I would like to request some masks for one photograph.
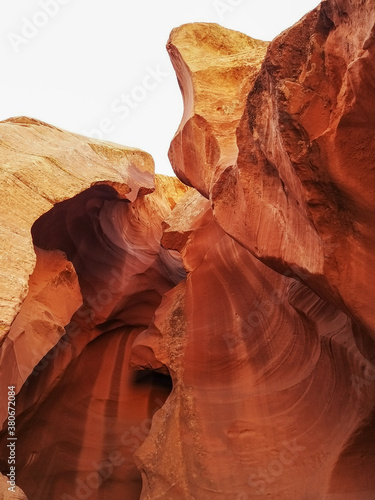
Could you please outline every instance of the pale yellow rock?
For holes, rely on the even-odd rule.
[[[236,161],[237,151],[235,132],[246,105],[247,96],[258,73],[269,42],[257,40],[239,32],[227,29],[216,24],[208,23],[195,23],[181,26],[172,30],[167,46],[180,86],[184,103],[184,114],[180,125],[171,144],[169,155],[171,163],[178,177],[188,184],[193,186],[207,197],[218,173]]]
[[[28,500],[28,499],[24,492],[17,486],[15,486],[15,490],[14,492],[9,490],[10,484],[8,484],[8,478],[0,473],[0,500]]]
[[[189,191],[191,191],[191,189],[180,181],[177,177],[172,177],[159,174],[155,174],[155,193],[159,198],[163,198],[167,202],[171,209],[173,209],[183,196]]]
[[[105,184],[115,188],[119,197],[134,201],[138,195],[153,192],[154,164],[151,156],[143,151],[114,144],[91,139],[64,131],[42,122],[28,118],[21,117],[10,119],[0,123],[0,187],[2,195],[0,205],[0,342],[7,333],[28,291],[28,281],[35,265],[35,254],[30,230],[34,222],[57,203],[70,198],[94,185]]]

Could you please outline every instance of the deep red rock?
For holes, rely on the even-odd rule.
[[[375,389],[372,367],[355,346],[352,320],[344,313],[318,296],[304,284],[275,272],[258,260],[226,234],[215,221],[208,201],[196,193],[188,193],[166,222],[168,226],[162,241],[172,248],[178,247],[188,273],[187,278],[164,296],[150,327],[136,338],[133,349],[139,367],[142,353],[146,353],[145,367],[149,368],[154,356],[154,368],[159,370],[160,362],[170,370],[174,388],[166,403],[157,414],[149,436],[137,453],[137,463],[143,475],[143,499],[166,498],[232,499],[271,498],[325,498],[329,493],[342,494],[344,498],[370,498],[375,487],[370,470],[374,467],[372,450],[375,443],[371,422]],[[195,213],[188,223],[181,225],[180,211]],[[345,488],[338,478],[345,472]],[[361,459],[367,467],[361,470]]]

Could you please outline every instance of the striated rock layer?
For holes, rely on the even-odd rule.
[[[6,335],[14,316],[27,293],[29,276],[33,270],[36,260],[30,233],[31,226],[41,215],[49,210],[57,203],[70,198],[92,186],[101,186],[113,189],[114,196],[132,201],[136,199],[138,193],[152,192],[153,186],[153,160],[147,153],[128,148],[81,137],[61,130],[33,119],[22,117],[10,119],[0,123],[0,141],[2,167],[0,180],[2,193],[1,218],[4,222],[1,227],[0,252],[2,257],[0,302],[1,322],[1,340]]]
[[[339,0],[324,0],[321,5],[271,43],[262,63],[263,46],[254,41],[255,48],[248,47],[249,56],[245,60],[253,68],[240,74],[237,67],[239,55],[245,57],[235,44],[241,35],[216,26],[186,25],[172,32],[168,45],[185,101],[185,112],[179,129],[171,144],[170,158],[177,175],[210,199],[217,219],[226,232],[239,241],[264,262],[279,271],[291,270],[317,292],[332,300],[365,326],[368,333],[375,338],[374,315],[366,297],[374,295],[374,206],[373,133],[374,125],[372,109],[375,105],[375,93],[371,75],[374,71],[373,27],[375,22],[375,10],[371,2]],[[198,140],[191,120],[201,121],[202,110],[206,111]],[[234,78],[226,66],[226,61],[231,61],[236,72]],[[219,94],[228,106],[217,105]],[[237,128],[238,111],[245,110]],[[219,155],[223,142],[229,150]],[[235,98],[226,90],[236,88]],[[240,91],[245,87],[249,90],[249,95]],[[237,147],[233,142],[236,127]],[[222,123],[217,127],[218,112]]]
[[[179,254],[161,247],[162,223],[187,189],[177,179],[158,176],[154,179],[152,158],[144,152],[89,140],[29,119],[15,119],[5,123],[4,139],[10,143],[16,139],[25,147],[20,156],[25,165],[29,203],[36,205],[30,214],[16,186],[5,201],[13,208],[3,221],[4,231],[15,229],[14,214],[24,221],[24,238],[13,241],[14,258],[21,262],[24,254],[37,262],[27,284],[27,293],[1,345],[1,365],[2,422],[6,416],[7,387],[14,384],[20,392],[17,401],[17,482],[29,499],[76,498],[81,496],[108,498],[139,498],[141,483],[132,455],[148,433],[151,416],[163,403],[170,390],[169,376],[149,374],[139,377],[127,367],[132,341],[150,322],[163,294],[178,283],[185,275]],[[41,197],[37,188],[41,174],[46,175],[50,204],[38,205]],[[1,470],[5,476],[9,471],[6,452],[7,435],[5,430],[2,437]],[[11,265],[7,270],[10,283],[22,283],[28,267],[17,273]],[[82,175],[85,180],[72,191],[67,190],[65,184]],[[44,151],[40,165],[35,166],[36,151]],[[12,171],[17,172],[17,152],[14,147]],[[27,145],[33,135],[40,136],[40,144]],[[51,149],[48,171],[43,159]],[[9,167],[5,164],[4,177],[9,176]],[[3,294],[8,289],[4,281]]]
[[[269,44],[264,60],[253,50],[252,70],[243,76],[242,87],[249,84],[249,96],[240,93],[241,86],[227,71],[221,54],[225,46],[236,65],[238,34],[213,25],[186,25],[172,32],[168,46],[185,102],[184,117],[170,147],[170,159],[177,175],[206,196],[217,224],[231,237],[273,270],[296,279],[281,294],[289,303],[276,305],[263,290],[246,313],[261,320],[270,356],[269,374],[277,374],[277,386],[260,369],[267,355],[259,348],[253,360],[245,355],[250,349],[241,349],[238,358],[234,350],[210,364],[217,343],[229,330],[236,336],[236,313],[230,319],[230,303],[241,304],[241,280],[238,276],[231,290],[228,277],[221,280],[221,293],[228,298],[220,303],[220,282],[205,292],[197,277],[214,250],[211,245],[203,253],[193,229],[184,228],[178,220],[166,233],[165,244],[181,249],[188,276],[184,292],[179,289],[157,316],[145,345],[160,336],[155,352],[156,359],[170,365],[168,346],[176,320],[175,308],[184,311],[181,322],[186,324],[182,343],[183,373],[175,379],[175,400],[164,407],[168,417],[180,424],[179,436],[190,436],[182,423],[195,421],[200,430],[197,435],[213,438],[211,447],[203,438],[191,461],[207,471],[207,484],[191,473],[193,465],[167,475],[152,457],[147,445],[164,455],[171,445],[160,446],[160,436],[166,433],[161,423],[146,442],[139,457],[146,485],[145,498],[153,498],[155,487],[161,498],[167,498],[168,485],[176,487],[175,497],[198,498],[298,498],[372,498],[374,494],[373,474],[374,466],[374,313],[370,297],[374,297],[374,219],[373,125],[370,111],[375,94],[368,75],[373,73],[372,41],[375,8],[365,2],[327,1]],[[217,127],[217,95],[228,95],[224,75],[230,80],[245,111],[238,125],[237,109],[222,115],[222,125]],[[243,280],[250,265],[231,264],[232,252],[226,258],[214,256],[212,277],[201,279],[204,284],[218,277],[218,262],[226,261],[230,278],[241,267]],[[225,360],[237,368],[237,374],[224,376],[218,385],[222,406],[231,401],[229,414],[214,407],[215,380],[220,379]],[[314,348],[307,348],[308,356],[289,348],[289,333],[299,345],[311,341],[312,331],[320,353],[314,362]],[[268,271],[253,272],[244,289],[250,294],[264,286]],[[193,377],[203,356],[208,390],[203,398],[199,393],[202,385]],[[264,394],[258,394],[251,377],[241,374],[242,359],[245,371],[257,374]],[[285,325],[269,312],[270,304],[280,315],[285,308],[292,323]],[[258,334],[248,329],[245,341],[254,348],[259,346]],[[188,255],[192,247],[199,266],[190,268]],[[233,379],[234,385],[247,380],[238,396],[229,381]],[[293,442],[299,455],[285,457]],[[282,342],[275,350],[271,332]],[[272,278],[270,289],[278,291],[277,278]],[[295,312],[303,319],[303,328],[295,318]],[[207,335],[212,340],[201,353]],[[229,436],[238,436],[231,449]],[[188,366],[189,349],[195,362]],[[236,130],[236,144],[229,129]],[[205,414],[205,402],[209,401],[210,410]],[[181,457],[187,451],[180,442]],[[309,375],[301,368],[307,363]],[[199,324],[193,324],[199,314]]]
[[[153,159],[145,152],[78,136],[26,117],[0,123],[1,232],[0,339],[0,411],[4,428],[0,436],[1,493],[7,500],[6,476],[9,471],[7,456],[6,402],[8,385],[16,385],[17,471],[17,497],[32,500],[136,500],[249,500],[253,498],[287,500],[372,500],[375,496],[375,317],[372,305],[374,293],[374,212],[373,77],[375,5],[358,0],[327,0],[269,44],[213,24],[199,23],[173,29],[167,46],[186,105],[182,120],[168,153],[179,179],[153,175]]]
[[[162,242],[170,248],[179,249],[188,277],[165,295],[150,327],[137,337],[133,345],[133,356],[140,367],[143,354],[148,369],[153,355],[156,370],[162,362],[172,375],[173,390],[166,403],[155,417],[151,432],[137,454],[137,462],[143,474],[142,499],[227,499],[278,498],[282,499],[327,498],[330,492],[343,494],[342,498],[372,498],[375,490],[373,477],[375,436],[373,428],[375,385],[372,378],[363,381],[363,372],[372,368],[355,345],[353,319],[318,296],[304,284],[275,272],[255,258],[221,229],[214,218],[209,202],[194,192],[186,195],[168,219]],[[181,225],[180,211],[192,216]]]

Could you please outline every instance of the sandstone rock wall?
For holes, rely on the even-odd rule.
[[[17,496],[31,500],[121,500],[194,500],[311,499],[372,500],[375,495],[375,427],[374,202],[374,41],[375,5],[359,0],[324,0],[320,6],[268,44],[213,24],[196,23],[173,29],[167,45],[184,100],[184,114],[168,153],[178,179],[154,175],[152,157],[141,151],[82,137],[29,118],[14,118],[0,123],[1,188],[0,293],[0,412],[5,424],[7,385],[17,386]],[[7,500],[7,425],[0,434],[1,494]]]

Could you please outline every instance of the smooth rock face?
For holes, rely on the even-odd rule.
[[[372,477],[374,437],[371,414],[374,410],[375,353],[374,338],[375,317],[370,297],[374,297],[374,175],[372,161],[374,146],[371,142],[374,126],[370,111],[375,94],[367,76],[373,73],[372,37],[375,11],[367,2],[324,1],[322,5],[269,44],[264,62],[252,65],[250,94],[243,99],[244,112],[237,129],[237,150],[232,145],[224,163],[216,148],[238,115],[227,114],[219,131],[215,126],[212,104],[221,89],[226,96],[226,85],[212,76],[211,63],[204,56],[204,42],[213,39],[216,28],[203,25],[184,26],[173,32],[168,45],[185,101],[185,112],[179,129],[171,145],[170,158],[177,175],[201,192],[209,200],[216,220],[223,230],[266,264],[286,276],[294,276],[308,286],[296,285],[288,291],[290,305],[315,326],[323,353],[331,335],[339,347],[328,354],[323,372],[319,361],[312,373],[316,381],[303,396],[307,407],[314,406],[316,413],[304,417],[291,398],[281,412],[293,412],[291,429],[285,433],[284,424],[274,417],[267,395],[261,403],[262,419],[270,427],[266,442],[271,448],[256,443],[263,430],[254,430],[247,422],[255,407],[238,424],[239,436],[249,431],[245,447],[239,448],[242,459],[234,467],[236,479],[247,469],[247,486],[239,486],[238,500],[258,496],[277,498],[321,498],[336,494],[343,498],[372,498],[375,492]],[[182,251],[185,268],[196,274],[185,254],[198,240],[190,240],[193,227],[183,229],[179,220],[174,227],[168,224],[163,242]],[[190,490],[191,478],[178,480],[193,498],[225,498],[235,498],[234,489],[225,484],[223,465],[220,477],[212,480],[205,493]],[[297,463],[303,458],[304,466],[282,463],[282,445],[298,436],[298,427],[309,443]],[[196,96],[196,105],[205,110],[203,99],[212,113],[200,128],[199,141],[187,117],[193,116],[194,106],[185,96]],[[140,454],[150,486],[147,498],[152,498],[153,488],[164,484],[149,481],[154,464],[146,451],[146,457]],[[351,412],[362,398],[368,403],[367,415],[353,417]],[[316,437],[309,438],[309,431],[299,426],[312,416]],[[340,379],[331,400],[328,371]],[[336,428],[334,412],[350,415],[348,420]],[[206,324],[222,326],[224,313],[217,314]],[[213,60],[221,61],[221,45],[213,43]],[[154,324],[159,331],[170,330],[167,319]],[[192,346],[195,331],[188,330],[186,344]],[[223,280],[225,291],[231,298],[236,295]],[[319,451],[315,440],[323,439],[327,444]],[[324,393],[318,380],[325,380],[324,372],[328,378]],[[282,380],[289,371],[285,355]],[[309,333],[301,331],[296,336],[301,342]],[[199,334],[205,329],[200,310]],[[220,463],[215,451],[208,462]],[[187,326],[192,327],[192,317],[185,312]],[[253,463],[249,447],[258,449]],[[283,326],[276,325],[278,335],[284,336]],[[346,403],[335,398],[341,390]],[[155,356],[168,366],[164,354]],[[194,286],[189,273],[186,286]],[[194,298],[199,294],[197,286],[191,294]],[[217,448],[228,450],[228,445],[222,443]],[[361,455],[367,466],[360,469]],[[202,79],[196,84],[195,72]],[[213,353],[211,342],[206,352]],[[200,248],[195,247],[197,262]],[[185,351],[184,377],[187,371]],[[218,410],[212,412],[219,421]],[[258,362],[265,357],[260,351]],[[364,388],[371,391],[365,397]],[[189,386],[191,392],[200,390]]]
[[[1,169],[0,185],[2,194],[0,206],[1,229],[0,248],[1,261],[0,308],[0,340],[5,337],[12,321],[28,291],[28,281],[36,262],[30,230],[34,222],[57,203],[70,198],[92,186],[111,186],[115,197],[134,201],[139,193],[151,192],[153,188],[153,161],[150,155],[144,152],[108,143],[101,142],[69,133],[33,119],[23,117],[10,119],[0,123],[0,147]]]
[[[184,114],[178,130],[171,144],[169,155],[173,168],[180,179],[185,183],[192,186],[207,197],[220,173],[236,161],[237,153],[235,132],[244,110],[247,96],[252,87],[267,48],[267,42],[256,40],[238,32],[226,29],[216,24],[196,23],[182,26],[173,30],[168,41],[167,48],[177,75],[184,102]]]
[[[153,414],[162,406],[170,390],[168,377],[149,375],[137,378],[128,365],[133,340],[143,328],[120,327],[102,332],[100,336],[87,344],[80,355],[76,357],[60,375],[60,379],[49,392],[41,403],[35,402],[39,384],[46,386],[50,375],[48,367],[33,379],[20,394],[19,401],[27,400],[34,395],[32,414],[25,413],[18,418],[18,437],[17,482],[31,499],[57,499],[86,498],[117,499],[126,498],[132,500],[139,499],[142,486],[140,474],[135,464],[133,455],[148,434]],[[53,363],[62,364],[61,354],[54,358]]]
[[[155,370],[163,363],[172,375],[173,390],[166,403],[155,417],[151,433],[137,453],[137,463],[143,474],[142,499],[167,498],[231,499],[270,498],[323,498],[330,492],[344,494],[344,498],[371,498],[375,485],[371,471],[375,464],[373,457],[374,433],[370,424],[374,407],[375,384],[363,378],[363,371],[372,369],[355,345],[352,320],[345,314],[319,297],[304,284],[275,272],[256,259],[222,230],[214,219],[209,202],[193,191],[180,201],[182,211],[195,214],[183,228],[178,205],[166,222],[168,226],[162,241],[172,248],[178,247],[188,274],[186,279],[165,295],[150,327],[136,338],[132,348],[139,367],[142,353],[146,353],[145,366],[149,369],[153,354]],[[339,477],[345,469],[346,487],[332,477]],[[344,450],[354,441],[359,443],[348,452]],[[361,461],[366,463],[366,471],[362,476]]]
[[[7,385],[16,385],[17,399],[17,482],[31,499],[78,498],[84,494],[88,498],[140,498],[141,478],[132,455],[148,433],[153,413],[163,404],[170,390],[170,375],[145,374],[140,377],[127,366],[133,340],[150,322],[163,294],[185,277],[180,255],[161,247],[162,223],[188,188],[174,178],[154,176],[152,158],[144,152],[82,138],[28,119],[6,122],[9,144],[15,134],[25,150],[18,154],[25,164],[30,201],[36,203],[33,212],[27,210],[16,186],[6,201],[13,207],[2,221],[5,232],[15,228],[14,215],[23,219],[25,239],[14,241],[13,251],[20,262],[29,249],[29,239],[36,264],[27,284],[28,292],[3,339],[0,355],[2,422],[6,419]],[[50,162],[48,171],[42,159],[40,169],[35,168],[34,159],[44,148],[66,163]],[[42,211],[37,188],[44,173],[49,202]],[[2,437],[1,470],[5,476],[8,471],[6,442],[7,434],[4,430]],[[14,147],[14,159],[4,169],[4,177],[12,175],[20,161]],[[24,279],[27,267],[14,276],[9,275],[15,270],[10,266],[7,270],[11,284]],[[30,136],[40,136],[40,144],[29,144]],[[66,189],[71,177],[78,186]],[[82,175],[84,179],[78,183],[73,179]]]
[[[14,384],[16,392],[18,392],[39,361],[54,347],[65,333],[65,325],[69,323],[73,314],[83,303],[77,276],[72,265],[61,251],[45,251],[35,246],[36,262],[35,268],[29,280],[29,292],[11,326],[9,333],[3,341],[0,354],[0,376],[2,383],[0,387],[0,393],[1,423],[5,420],[7,413],[7,387]]]
[[[309,275],[305,280],[320,293],[328,294],[339,303],[375,337],[375,317],[367,299],[375,293],[374,239],[375,183],[372,154],[375,144],[372,140],[374,124],[375,89],[368,76],[374,72],[374,48],[366,43],[375,22],[375,10],[372,4],[356,1],[326,1],[297,25],[278,37],[270,46],[269,51],[247,103],[247,111],[238,130],[238,180],[244,186],[245,196],[259,215],[261,228],[263,214],[274,237],[274,245],[266,244],[266,231],[254,226],[240,239],[266,262],[274,260],[295,268],[297,273]],[[268,168],[272,172],[259,178],[258,172]],[[301,216],[305,221],[305,235],[301,235]],[[261,194],[254,202],[253,190]]]
[[[248,500],[252,499],[305,500],[373,500],[375,496],[375,402],[374,227],[373,110],[375,99],[373,77],[375,8],[370,2],[328,0],[269,44],[213,24],[197,23],[174,29],[167,44],[184,99],[184,116],[168,152],[178,179],[154,175],[152,158],[144,152],[75,135],[29,118],[14,118],[0,124],[1,239],[0,330],[0,409],[4,427],[0,435],[0,497],[9,500],[5,477],[9,470],[7,445],[6,408],[8,384],[16,385],[17,427],[17,497],[32,500]]]
[[[183,181],[187,175],[191,185],[210,199],[217,219],[224,229],[264,262],[281,272],[291,270],[318,292],[348,311],[375,338],[375,319],[367,297],[374,296],[375,270],[374,253],[375,177],[373,167],[373,142],[375,91],[370,75],[374,73],[373,27],[375,22],[375,11],[372,4],[358,0],[326,0],[296,25],[283,33],[270,44],[259,72],[254,77],[255,64],[246,81],[252,81],[249,96],[242,96],[242,104],[246,107],[237,131],[238,154],[223,165],[216,153],[209,162],[201,143],[219,144],[226,129],[238,118],[236,113],[226,115],[219,132],[211,115],[200,142],[191,140],[189,123],[186,118],[193,106],[188,103],[179,131],[172,143],[170,157],[176,172]],[[170,55],[175,62],[183,95],[188,94],[193,84],[183,75],[194,74],[205,34],[211,40],[211,31],[188,26],[180,28],[186,37],[194,38],[187,52],[185,38],[178,32],[172,35]],[[220,79],[212,76],[211,63],[203,57],[200,61],[199,73],[206,103],[213,104],[220,89],[227,96],[226,88]],[[194,164],[203,166],[205,174],[210,173],[210,181],[202,188],[201,174],[195,173],[184,158],[197,158]],[[217,62],[221,61],[221,46],[213,43]],[[197,91],[197,105],[204,109],[201,94]],[[232,57],[236,60],[237,52],[233,48]],[[177,148],[179,155],[172,153]]]

